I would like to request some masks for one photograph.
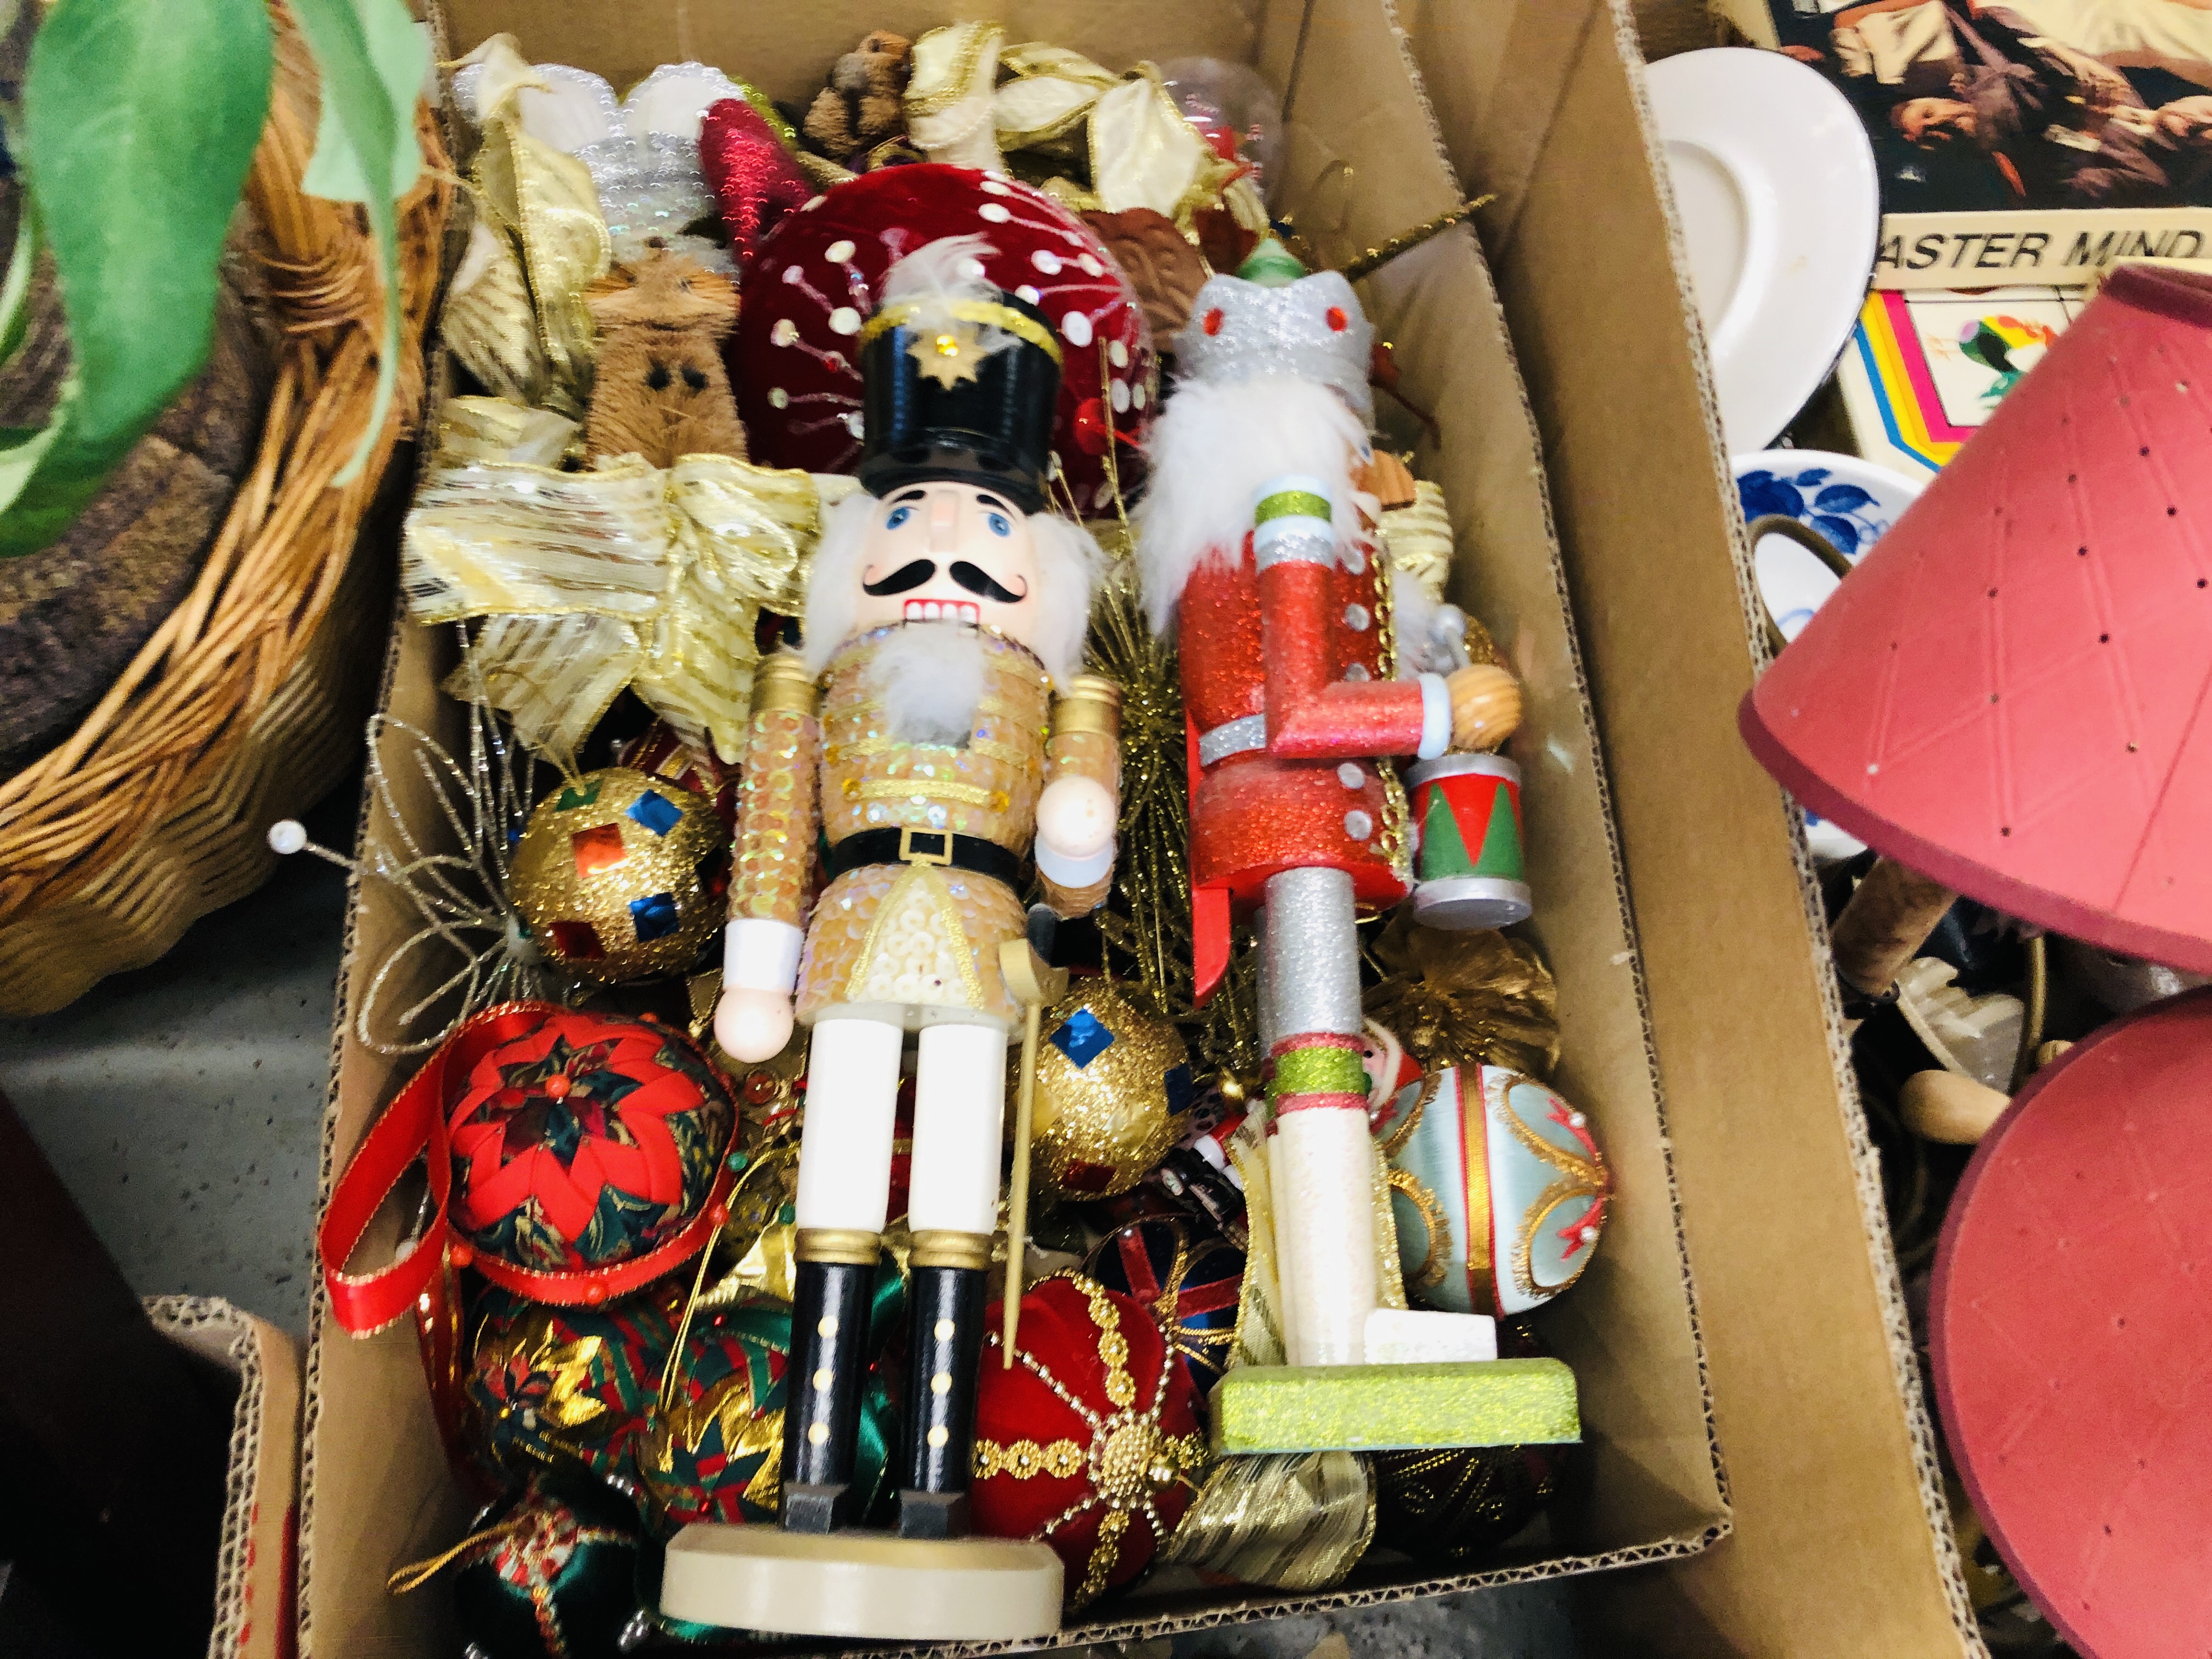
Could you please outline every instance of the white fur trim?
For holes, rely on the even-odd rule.
[[[1158,632],[1169,631],[1182,591],[1194,571],[1209,557],[1235,559],[1251,524],[1255,490],[1291,472],[1320,483],[1334,506],[1334,527],[1339,544],[1350,544],[1360,532],[1351,483],[1352,461],[1367,441],[1359,418],[1328,387],[1280,374],[1228,385],[1184,383],[1167,399],[1148,442],[1149,483],[1137,514],[1137,552],[1147,615]]]
[[[804,934],[797,926],[773,920],[754,917],[733,919],[726,927],[722,986],[771,991],[788,994],[796,984]]]
[[[1389,574],[1396,660],[1392,669],[1395,678],[1402,680],[1416,678],[1421,672],[1421,657],[1430,641],[1441,603],[1421,581],[1407,571],[1392,568]]]
[[[1425,672],[1418,676],[1423,699],[1423,729],[1417,757],[1423,761],[1437,758],[1448,750],[1453,736],[1453,719],[1449,694],[1443,678],[1434,673]]]
[[[878,505],[876,497],[858,489],[838,503],[827,515],[811,562],[803,620],[804,659],[809,674],[819,678],[832,657],[853,633],[865,556],[864,544],[870,517]]]
[[[1075,890],[1088,887],[1105,877],[1113,866],[1116,848],[1112,842],[1096,854],[1085,858],[1070,858],[1059,854],[1040,837],[1033,849],[1036,868],[1043,877],[1062,889]]]
[[[1085,639],[1094,595],[1105,571],[1106,559],[1090,532],[1077,523],[1048,512],[1029,516],[1028,523],[1035,544],[1042,589],[1032,624],[1034,636],[1028,643],[1058,684],[1064,685],[1082,672]]]

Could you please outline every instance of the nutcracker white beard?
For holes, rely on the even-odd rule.
[[[986,648],[981,634],[958,623],[912,622],[890,630],[876,649],[866,667],[870,690],[883,702],[891,736],[911,743],[960,744],[972,732],[986,681]]]
[[[1319,384],[1277,374],[1225,384],[1183,382],[1166,401],[1147,442],[1150,471],[1147,491],[1137,511],[1138,552],[1146,611],[1157,632],[1168,633],[1182,591],[1194,571],[1210,556],[1234,558],[1253,522],[1255,490],[1289,474],[1319,478],[1332,493],[1338,539],[1348,544],[1360,535],[1359,514],[1351,485],[1352,463],[1369,451],[1362,422],[1332,389]]]

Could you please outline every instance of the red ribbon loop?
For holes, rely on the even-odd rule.
[[[450,1454],[460,1461],[461,1349],[457,1270],[465,1265],[501,1287],[535,1302],[562,1306],[597,1305],[641,1288],[684,1264],[707,1246],[737,1177],[725,1152],[706,1200],[677,1235],[642,1255],[604,1266],[553,1271],[526,1269],[477,1250],[456,1234],[448,1212],[453,1168],[447,1118],[455,1093],[465,1090],[475,1066],[483,1056],[538,1028],[549,1016],[569,1017],[573,1012],[547,1003],[505,1004],[473,1017],[441,1045],[368,1132],[333,1191],[317,1237],[331,1311],[340,1325],[355,1336],[374,1334],[409,1314],[415,1315],[433,1399]],[[357,1275],[344,1269],[380,1209],[416,1158],[426,1158],[434,1213],[413,1247],[384,1267]],[[669,1026],[655,1026],[657,1035],[689,1044],[688,1036]]]

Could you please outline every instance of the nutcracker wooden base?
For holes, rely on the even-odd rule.
[[[1576,1381],[1568,1367],[1554,1359],[1534,1358],[1466,1363],[1295,1367],[1243,1366],[1229,1370],[1210,1397],[1213,1449],[1223,1454],[1402,1449],[1578,1442],[1580,1437]]]
[[[734,1628],[876,1641],[1017,1641],[1045,1638],[1060,1629],[1063,1593],[1062,1563],[1049,1547],[1039,1542],[981,1538],[927,1541],[860,1531],[805,1536],[770,1527],[699,1523],[685,1528],[667,1547],[660,1595],[661,1610],[672,1619]]]

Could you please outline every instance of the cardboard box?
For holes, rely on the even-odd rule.
[[[1338,1604],[1373,1601],[1695,1553],[1728,1528],[1620,856],[1530,412],[1487,270],[1473,235],[1456,229],[1395,261],[1364,285],[1363,296],[1383,337],[1395,342],[1407,400],[1435,414],[1442,441],[1425,443],[1416,470],[1448,490],[1461,540],[1454,595],[1487,622],[1527,682],[1528,720],[1510,750],[1525,769],[1528,865],[1539,908],[1530,929],[1557,974],[1565,1054],[1554,1081],[1590,1114],[1616,1174],[1620,1199],[1603,1243],[1579,1286],[1544,1315],[1542,1330],[1580,1380],[1585,1435],[1577,1499],[1563,1507],[1552,1538],[1449,1578],[1379,1553],[1330,1596],[1158,1585],[1109,1603],[1061,1638],[1087,1643]],[[1060,0],[994,9],[1013,40],[1048,39],[1114,65],[1203,52],[1250,62],[1288,96],[1291,204],[1337,258],[1432,218],[1461,199],[1387,0],[1327,0],[1254,6],[1246,0]],[[450,1650],[441,1595],[386,1596],[386,1574],[460,1537],[467,1504],[444,1468],[410,1330],[355,1341],[336,1328],[319,1294],[312,1321],[301,1522],[301,1653],[316,1659]],[[797,11],[656,0],[548,8],[514,0],[453,0],[441,21],[458,48],[508,28],[533,60],[577,63],[624,87],[664,61],[708,60],[787,99],[817,87],[830,62],[872,27],[915,33],[950,17],[942,0],[834,0]],[[357,882],[342,979],[323,1169],[324,1192],[410,1069],[354,1040],[351,1012],[393,945],[416,927],[392,889]],[[460,712],[435,691],[453,640],[401,623],[386,690],[390,714],[456,742]],[[400,775],[400,810],[419,830],[438,821],[424,787]],[[397,974],[382,994],[402,1006],[420,991]],[[435,983],[435,969],[418,960],[419,987]]]
[[[1499,195],[1477,218],[1531,393],[1612,780],[1735,1523],[1733,1535],[1698,1560],[1601,1581],[1589,1600],[1597,1630],[1636,1653],[1902,1656],[1981,1651],[1946,1511],[1872,1151],[1850,1072],[1821,916],[1797,815],[1737,738],[1735,708],[1763,665],[1745,541],[1662,161],[1644,103],[1636,27],[1647,42],[1713,43],[1713,21],[1695,1],[1408,0],[1403,14],[1455,165],[1469,185]]]
[[[295,1340],[276,1327],[216,1297],[162,1296],[146,1299],[150,1321],[167,1339],[235,1376],[238,1382],[208,1659],[278,1659],[290,1652],[289,1622],[293,1617],[294,1532],[300,1449],[301,1367]]]

